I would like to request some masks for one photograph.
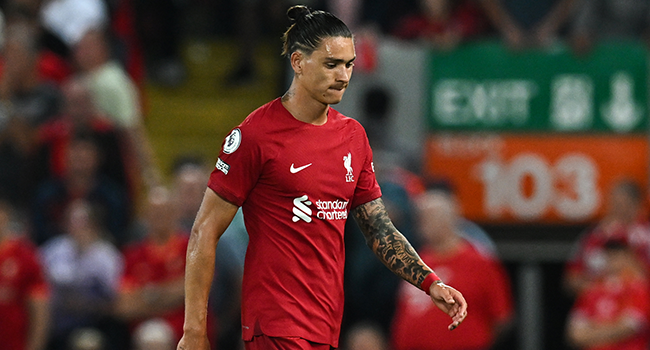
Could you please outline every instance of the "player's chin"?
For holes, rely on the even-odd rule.
[[[331,89],[323,96],[327,104],[336,104],[338,103],[342,100],[345,90],[339,90]]]

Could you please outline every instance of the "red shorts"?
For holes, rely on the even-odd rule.
[[[270,337],[262,334],[262,335],[255,335],[251,341],[245,341],[245,349],[248,350],[332,350],[334,348],[327,344],[314,343],[299,337]]]

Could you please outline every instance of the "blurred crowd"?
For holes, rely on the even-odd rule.
[[[183,82],[185,68],[180,55],[183,10],[191,7],[225,9],[232,12],[232,31],[240,47],[225,84],[245,84],[260,78],[255,62],[256,49],[270,28],[275,39],[284,29],[284,11],[291,1],[218,1],[209,4],[196,0],[0,0],[0,340],[0,348],[38,350],[174,349],[183,331],[183,277],[188,236],[211,170],[203,158],[180,157],[171,168],[169,185],[157,165],[145,126],[145,80],[174,87]],[[353,222],[347,233],[346,306],[343,337],[345,349],[495,349],[512,330],[516,316],[510,280],[491,239],[480,227],[462,217],[462,207],[445,181],[425,181],[411,167],[398,163],[386,145],[385,115],[389,101],[380,91],[368,96],[366,129],[375,153],[376,171],[391,218],[441,278],[465,293],[471,312],[463,326],[451,333],[446,331],[447,316],[434,309],[426,294],[400,281],[375,259]],[[372,69],[373,42],[382,36],[417,42],[437,50],[451,50],[467,41],[499,36],[513,51],[547,47],[559,40],[569,43],[578,55],[588,54],[596,41],[617,38],[650,40],[650,1],[646,0],[305,0],[308,5],[333,11],[357,33],[358,69]],[[577,300],[567,319],[566,341],[580,349],[614,349],[613,344],[624,344],[617,349],[647,349],[650,345],[650,296],[648,273],[650,266],[650,228],[645,203],[647,190],[624,180],[611,191],[607,215],[576,244],[576,252],[566,268],[565,288]],[[209,319],[215,349],[240,349],[239,294],[247,236],[240,212],[219,243]]]

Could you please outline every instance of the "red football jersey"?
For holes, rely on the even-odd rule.
[[[186,250],[187,252],[188,236],[181,233],[177,233],[170,238],[167,243],[163,245],[159,245],[149,239],[126,249],[124,253],[125,259],[125,269],[121,284],[121,288],[125,290],[139,289],[148,285],[158,285],[170,282],[184,276]],[[175,335],[179,340],[182,335],[184,316],[184,308],[182,305],[177,308],[161,315],[170,325],[174,329]]]
[[[36,249],[30,242],[22,239],[12,239],[0,243],[0,348],[21,350],[26,348],[27,335],[29,324],[29,298],[46,298],[48,293],[48,287],[43,272],[42,266],[39,260]]]
[[[242,323],[244,340],[250,340],[256,333],[271,336],[298,336],[317,343],[330,344],[337,347],[343,310],[344,228],[350,209],[380,197],[381,193],[375,178],[371,152],[365,132],[360,124],[330,108],[327,123],[319,126],[298,121],[283,106],[279,98],[253,111],[239,127],[234,129],[224,142],[216,167],[209,180],[209,187],[226,200],[242,207],[245,221],[250,240],[245,262],[242,303]]]
[[[469,244],[465,243],[461,249],[453,255],[441,256],[429,250],[423,249],[420,254],[424,262],[433,269],[442,280],[462,292],[470,308],[468,315],[463,324],[452,332],[448,331],[447,327],[451,322],[450,318],[433,304],[429,296],[410,284],[403,282],[399,292],[396,312],[393,324],[392,341],[394,350],[429,350],[488,349],[494,340],[493,327],[498,323],[506,320],[511,317],[513,310],[510,283],[505,270],[499,262],[480,253]]]
[[[633,250],[641,261],[648,267],[650,267],[650,225],[645,221],[640,221],[627,226],[613,224],[605,225],[600,225],[588,232],[582,235],[575,248],[572,256],[565,267],[568,274],[587,274],[593,277],[599,273],[604,267],[605,261],[603,248],[606,242],[612,239],[622,240],[628,244]]]
[[[643,279],[635,280],[625,280],[618,279],[614,280],[597,282],[579,296],[570,314],[571,319],[581,318],[601,325],[615,322],[623,315],[633,317],[640,326],[636,334],[618,343],[599,346],[588,347],[589,350],[646,350],[650,345],[650,331],[648,315],[650,308],[650,293],[647,282]]]

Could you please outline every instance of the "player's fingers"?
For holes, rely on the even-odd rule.
[[[454,298],[456,302],[456,305],[458,305],[461,313],[466,313],[467,309],[467,303],[465,299],[461,293],[459,291],[455,290],[454,291]]]
[[[452,323],[450,324],[448,328],[449,330],[453,330],[459,326],[463,321],[465,318],[467,314],[465,311],[464,313],[460,313],[455,315],[454,316],[452,319]]]
[[[464,312],[460,311],[458,312],[452,316],[452,320],[462,322],[466,316],[467,314],[467,312]]]
[[[453,330],[460,325],[467,315],[467,304],[464,298],[460,292],[454,290],[454,297],[456,302],[450,310],[450,314],[452,317],[452,323],[449,327],[449,330]]]

